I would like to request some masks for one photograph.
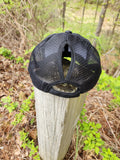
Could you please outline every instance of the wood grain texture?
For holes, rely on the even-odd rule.
[[[46,93],[41,91],[34,87],[35,95],[36,118],[37,120],[37,129],[38,135],[39,151],[40,155],[43,160],[62,160],[64,157],[67,151],[70,144],[73,133],[80,114],[83,105],[86,97],[86,94],[82,94],[80,97],[76,98],[64,98],[52,95],[53,94]]]

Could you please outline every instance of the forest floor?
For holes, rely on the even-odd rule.
[[[33,117],[34,119],[36,114],[35,112],[34,103],[34,99],[30,106],[30,112],[26,113],[22,123],[18,124],[19,125],[14,126],[10,123],[14,120],[15,116],[18,112],[18,110],[16,110],[11,113],[9,113],[7,109],[1,104],[0,111],[0,160],[24,160],[22,159],[31,160],[33,159],[28,156],[29,152],[29,148],[23,149],[21,146],[19,131],[24,128],[26,132],[29,132],[29,138],[34,140],[37,146],[37,140],[36,121],[31,126],[30,122]],[[106,142],[106,146],[109,146],[114,153],[120,158],[120,108],[118,107],[111,111],[109,111],[109,106],[110,102],[114,97],[110,91],[98,91],[94,87],[88,94],[86,101],[86,106],[88,119],[97,123],[101,123],[102,127],[100,131],[102,139]],[[32,83],[27,70],[28,69],[22,68],[22,64],[17,64],[10,60],[6,59],[2,56],[0,56],[0,98],[8,96],[11,96],[13,102],[18,101],[20,106],[25,99],[31,94]],[[95,157],[95,155],[86,151],[83,151],[83,149],[79,149],[78,160],[83,160],[102,159],[99,157]],[[65,160],[73,160],[75,155],[75,135],[74,135],[69,149],[67,154]]]

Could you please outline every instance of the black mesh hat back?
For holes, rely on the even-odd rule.
[[[73,33],[70,31],[66,31],[65,33],[61,33],[53,34],[49,36],[36,46],[31,55],[30,60],[29,67],[28,69],[33,83],[35,87],[43,91],[48,92],[52,94],[67,98],[76,97],[80,95],[80,94],[88,91],[93,88],[96,84],[99,78],[101,71],[100,57],[97,51],[91,44],[89,41],[78,34]]]

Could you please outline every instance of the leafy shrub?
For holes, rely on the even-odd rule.
[[[80,129],[82,132],[81,134],[83,135],[85,139],[84,141],[84,145],[83,149],[86,150],[95,150],[93,151],[97,154],[99,154],[99,150],[100,151],[99,147],[102,147],[104,145],[104,141],[100,138],[100,134],[98,130],[99,128],[100,130],[101,126],[100,124],[95,124],[94,122],[90,122],[88,121],[86,116],[85,115],[86,110],[84,107],[80,115],[80,121],[79,119],[78,124],[80,128]]]
[[[113,106],[116,107],[120,106],[120,76],[116,78],[113,77],[108,75],[108,73],[107,75],[103,69],[101,76],[100,75],[100,79],[99,82],[97,86],[97,89],[100,90],[110,90],[115,98],[116,99],[111,100],[111,105],[115,105]]]
[[[27,55],[27,54],[32,52],[34,50],[35,46],[32,46],[30,49],[25,51],[25,55]]]
[[[13,122],[12,123],[14,126],[22,122],[23,118],[25,115],[24,115],[26,111],[27,113],[30,109],[31,100],[34,98],[34,92],[32,92],[30,96],[25,100],[23,102],[20,108],[19,113],[15,115],[15,118]]]
[[[116,155],[112,152],[111,151],[109,148],[107,149],[103,147],[102,150],[101,156],[102,155],[103,156],[103,160],[120,160]]]
[[[12,102],[11,97],[9,96],[7,97],[5,97],[0,100],[4,103],[4,106],[9,112],[10,113],[18,107],[18,102]]]
[[[33,159],[38,160],[40,160],[40,157],[38,151],[38,146],[35,146],[35,145],[34,141],[29,139],[28,134],[30,134],[23,131],[20,131],[19,134],[20,134],[20,138],[22,142],[22,146],[20,146],[24,148],[28,147],[30,151],[29,153],[29,157],[33,157]],[[23,102],[20,108],[19,113],[18,112],[15,116],[14,122],[13,120],[11,124],[15,126],[18,124],[20,124],[25,116],[25,112],[28,112],[30,108],[31,101],[34,97],[34,92],[32,92],[30,96],[25,100]],[[1,99],[1,101],[6,109],[10,112],[9,113],[13,112],[18,106],[20,104],[17,102],[12,102],[12,100],[10,96],[6,97],[5,97]],[[31,119],[30,123],[32,126],[35,120],[34,117],[33,119]],[[1,106],[2,108],[2,103]]]
[[[38,151],[38,146],[35,146],[35,144],[33,140],[30,140],[28,136],[29,135],[28,131],[27,133],[23,131],[25,130],[23,130],[19,132],[20,136],[20,140],[22,141],[22,146],[20,147],[23,147],[25,149],[27,146],[30,150],[29,157],[32,157],[33,155],[33,159],[38,160],[40,160],[40,157]]]
[[[82,131],[81,133],[84,137],[84,145],[83,149],[86,150],[94,151],[96,155],[97,154],[98,156],[98,154],[102,156],[103,158],[103,160],[119,160],[119,158],[112,152],[110,148],[105,148],[104,146],[104,142],[101,138],[100,136],[99,129],[101,128],[101,124],[96,124],[93,122],[89,122],[86,116],[85,117],[86,110],[84,107],[80,115],[80,120],[78,122],[78,126],[80,127],[80,131]]]
[[[17,64],[22,63],[23,64],[22,68],[26,68],[29,62],[28,58],[27,60],[23,59],[25,58],[20,56],[16,57],[13,55],[12,56],[12,51],[6,48],[2,47],[0,49],[0,55],[4,56],[6,59],[15,60],[13,61]],[[34,46],[28,50],[25,51],[25,55],[31,52],[32,52],[32,51],[34,48]]]
[[[12,60],[16,58],[12,55],[12,51],[7,49],[8,48],[1,47],[0,50],[0,55],[4,56],[6,59],[9,59]]]
[[[20,56],[19,56],[15,59],[17,64],[19,63],[23,63],[24,62],[24,58]]]

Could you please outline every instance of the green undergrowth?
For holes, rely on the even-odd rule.
[[[26,112],[29,112],[30,108],[31,100],[34,99],[34,92],[32,92],[30,96],[25,100],[24,99],[22,103],[20,106],[19,102],[12,102],[11,98],[10,96],[4,97],[1,99],[1,101],[6,109],[10,112],[8,113],[11,113],[15,110],[19,112],[15,115],[14,121],[11,123],[16,126],[18,124],[22,122],[23,118],[24,117]]]
[[[25,150],[26,147],[29,148],[30,151],[29,156],[29,157],[33,157],[34,160],[40,160],[40,157],[38,151],[38,146],[35,146],[35,142],[32,140],[30,140],[28,134],[29,136],[29,133],[24,131],[25,130],[23,130],[19,132],[20,136],[20,140],[22,141],[22,145],[21,148],[22,146]]]
[[[6,48],[2,47],[0,49],[0,55],[4,56],[6,59],[14,60],[16,58],[14,57],[16,56],[12,55],[12,51]]]
[[[10,96],[8,96],[6,97],[1,99],[1,100],[4,104],[4,106],[9,112],[10,113],[15,110],[18,106],[19,103],[17,102],[12,102],[12,100]]]
[[[119,158],[112,152],[110,148],[105,148],[105,143],[101,138],[99,130],[101,127],[101,125],[94,122],[91,122],[87,119],[86,114],[86,110],[84,107],[80,115],[80,119],[77,124],[77,130],[76,149],[76,155],[75,157],[77,158],[78,151],[82,148],[78,148],[79,141],[79,137],[83,136],[83,150],[87,151],[88,150],[93,152],[94,150],[94,154],[103,156],[103,160],[119,160]],[[30,104],[32,99],[34,99],[34,93],[32,92],[30,96],[25,100],[23,102],[21,105],[17,102],[12,102],[10,96],[1,99],[2,105],[0,106],[4,105],[4,106],[11,114],[15,109],[17,112],[17,114],[15,116],[14,121],[12,121],[12,125],[16,126],[17,125],[21,123],[22,123],[23,117],[24,117],[26,112],[29,112],[30,108]],[[22,146],[25,150],[26,146],[29,150],[29,157],[33,157],[34,160],[40,160],[40,157],[38,151],[38,146],[36,146],[34,141],[29,139],[29,132],[25,132],[25,130],[22,130],[18,133],[20,134],[20,138],[22,142]],[[30,123],[31,125],[34,123],[34,119],[32,119]],[[19,106],[21,107],[18,107]]]
[[[110,90],[114,97],[114,99],[112,99],[109,107],[111,108],[111,109],[116,107],[120,107],[120,76],[116,78],[112,77],[114,76],[108,76],[110,75],[106,74],[104,70],[103,70],[98,83],[97,88],[99,90]]]
[[[33,103],[30,101],[34,99],[34,92],[32,92],[30,96],[25,100],[24,100],[20,106],[19,102],[12,102],[12,98],[9,96],[5,97],[1,99],[1,105],[0,103],[1,108],[3,106],[8,110],[11,115],[13,111],[17,111],[17,113],[15,115],[14,120],[10,123],[15,126],[18,125],[22,124],[23,120],[23,117],[24,119],[26,113],[29,112],[30,108],[30,104]],[[31,157],[35,160],[40,160],[40,157],[38,151],[38,146],[36,146],[34,141],[29,139],[29,133],[24,131],[25,130],[21,130],[19,133],[20,135],[20,139],[22,142],[21,148],[22,146],[25,150],[26,146],[29,150],[29,157]],[[35,120],[33,117],[30,122],[30,123],[32,126]]]
[[[12,63],[21,64],[22,64],[22,68],[27,68],[27,66],[29,62],[28,58],[26,61],[24,57],[24,56],[28,54],[29,53],[31,53],[34,48],[34,46],[32,47],[28,50],[26,50],[23,56],[14,56],[14,55],[11,50],[8,49],[3,47],[0,48],[0,55],[1,55],[7,59],[11,60],[12,61],[14,62]]]
[[[101,124],[95,124],[95,122],[91,122],[87,119],[86,114],[86,110],[84,107],[80,115],[80,120],[78,122],[77,127],[79,127],[79,133],[78,132],[78,128],[77,131],[77,137],[79,136],[78,134],[80,134],[80,137],[83,136],[83,150],[87,151],[90,150],[88,151],[92,151],[97,155],[101,155],[103,158],[103,160],[120,160],[111,150],[110,148],[106,148],[105,145],[105,143],[101,138],[99,130],[101,128]],[[79,150],[77,149],[76,149],[77,151]],[[77,143],[78,145],[78,142]]]
[[[15,115],[14,120],[10,123],[15,126],[21,124],[24,118],[26,113],[29,112],[30,108],[31,100],[34,99],[34,92],[32,92],[30,96],[26,99],[23,101],[21,105],[20,104],[19,102],[13,102],[11,97],[10,96],[4,97],[1,100],[0,107],[4,106],[9,112],[11,115],[13,111],[17,111],[17,113]],[[26,68],[29,62],[29,60],[25,60],[24,56],[25,57],[28,54],[32,52],[35,46],[34,46],[27,50],[26,50],[23,56],[24,57],[18,56],[14,56],[11,50],[8,49],[3,47],[0,48],[0,55],[1,55],[7,59],[8,59],[13,62],[11,63],[17,64],[21,64],[22,66],[22,68]],[[26,147],[30,150],[29,155],[29,157],[31,157],[35,160],[40,160],[40,157],[38,151],[38,146],[36,146],[34,141],[29,139],[28,132],[26,132],[23,130],[19,132],[21,141],[22,141],[22,146],[25,150]],[[33,117],[30,122],[31,125],[33,125],[34,121],[35,121]]]

